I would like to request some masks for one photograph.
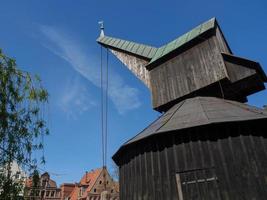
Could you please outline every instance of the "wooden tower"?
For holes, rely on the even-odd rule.
[[[151,91],[153,108],[164,114],[133,138],[124,144],[113,157],[114,161],[120,166],[120,199],[124,200],[139,199],[163,200],[176,199],[182,200],[195,199],[231,199],[235,200],[244,199],[264,199],[267,195],[267,140],[266,135],[267,111],[244,104],[247,100],[247,96],[265,89],[266,76],[259,63],[233,55],[215,18],[213,18],[165,45],[158,48],[106,36],[103,34],[97,39],[98,43],[111,50],[113,54],[125,64]]]

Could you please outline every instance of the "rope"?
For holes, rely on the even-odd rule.
[[[100,62],[101,66],[101,131],[102,147],[102,163],[103,167],[105,164],[105,160],[104,145],[104,122],[103,124],[104,120],[104,117],[103,112],[104,114],[103,102],[104,98],[103,100],[103,65],[102,50],[102,46],[100,47],[101,49],[101,64]]]
[[[223,100],[224,98],[224,94],[222,86],[220,80],[219,81],[220,90]]]
[[[104,67],[103,64],[103,54],[102,45],[101,48],[101,125],[102,153],[102,162],[103,168],[106,167],[107,163],[107,145],[108,125],[108,83],[109,85],[108,76],[108,71],[109,53],[107,48],[106,51],[106,62]]]
[[[106,105],[105,112],[106,116],[105,121],[105,167],[107,164],[107,143],[108,127],[108,82],[109,84],[108,79],[108,69],[109,53],[107,48],[106,50],[106,60],[107,58],[106,63],[106,103],[105,107]]]

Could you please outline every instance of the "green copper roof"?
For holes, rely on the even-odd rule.
[[[149,65],[160,59],[166,55],[181,47],[189,42],[194,39],[198,37],[205,32],[214,28],[215,28],[216,24],[216,20],[217,19],[213,18],[198,26],[174,40],[167,44],[159,48],[152,47],[147,45],[140,44],[129,41],[119,39],[106,36],[97,38],[97,42],[105,46],[113,48],[118,49],[146,58],[150,61],[148,65]]]
[[[203,33],[215,27],[216,22],[215,18],[213,18],[208,21],[196,27],[192,30],[184,34],[176,39],[165,45],[157,49],[156,53],[153,57],[149,64],[150,64],[161,58],[171,52],[179,48],[190,41],[197,37]]]
[[[146,45],[136,43],[129,41],[124,40],[110,37],[106,36],[102,37],[97,38],[97,42],[105,46],[111,47],[112,48],[117,49],[133,54],[146,58],[150,60],[152,59],[156,52],[157,48]]]

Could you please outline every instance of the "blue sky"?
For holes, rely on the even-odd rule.
[[[105,34],[112,36],[152,45],[157,47],[166,43],[201,23],[213,17],[217,18],[231,48],[236,55],[249,58],[260,62],[263,67],[267,72],[267,60],[266,56],[267,48],[267,3],[263,0],[248,1],[244,0],[229,0],[175,1],[167,0],[163,1],[153,0],[142,1],[138,0],[132,1],[115,0],[111,1],[77,0],[52,0],[40,1],[32,0],[24,1],[2,0],[0,10],[1,27],[0,36],[0,48],[8,55],[15,58],[20,68],[41,76],[44,86],[48,89],[50,96],[48,111],[48,118],[50,134],[45,140],[45,154],[47,162],[42,168],[52,173],[52,177],[60,184],[64,182],[78,182],[84,172],[101,166],[100,109],[100,83],[99,78],[100,48],[95,41],[99,34],[98,20],[105,20]],[[115,57],[110,55],[110,79],[113,85],[112,94],[109,100],[109,115],[108,166],[111,167],[111,157],[123,142],[134,136],[156,118],[160,114],[152,110],[149,90],[120,63]],[[249,97],[249,104],[260,106],[267,104],[267,92],[263,91]],[[57,176],[53,173],[61,174]]]

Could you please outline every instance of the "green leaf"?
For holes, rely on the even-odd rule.
[[[27,72],[22,71],[17,68],[16,61],[5,56],[0,48],[0,145],[5,153],[1,154],[0,169],[0,199],[17,199],[17,194],[23,189],[12,179],[11,172],[11,163],[15,160],[20,164],[27,166],[28,170],[36,169],[39,162],[45,163],[44,157],[34,158],[31,156],[33,152],[43,148],[43,137],[50,132],[46,126],[46,122],[43,117],[43,105],[48,102],[48,93],[41,85],[41,79],[37,74],[33,77]],[[42,141],[39,143],[36,141]]]

